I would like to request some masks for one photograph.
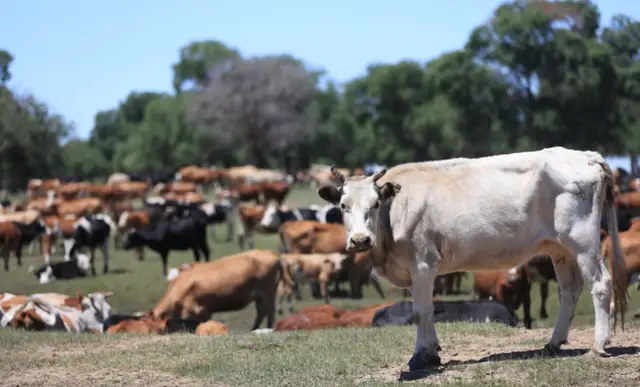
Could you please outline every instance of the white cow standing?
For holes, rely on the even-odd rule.
[[[610,308],[613,275],[614,306],[623,316],[626,303],[626,274],[618,233],[613,197],[611,170],[600,153],[555,147],[533,152],[516,153],[473,159],[462,158],[449,160],[403,164],[377,173],[370,177],[345,177],[332,167],[333,174],[343,184],[339,187],[325,186],[318,189],[318,196],[342,208],[346,229],[348,251],[370,251],[374,270],[399,287],[411,287],[414,300],[414,311],[418,318],[415,351],[409,363],[410,371],[440,364],[439,344],[434,325],[432,296],[436,275],[459,271],[504,270],[525,262],[537,255],[548,255],[552,257],[561,294],[560,312],[550,341],[544,349],[554,355],[561,345],[567,342],[570,325],[585,280],[591,291],[595,312],[595,353],[606,357],[605,345],[609,343],[611,331]],[[614,253],[611,276],[600,256],[599,230],[601,217],[605,203]]]

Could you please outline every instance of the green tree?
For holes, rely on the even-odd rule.
[[[238,51],[225,45],[219,41],[209,40],[192,42],[181,48],[179,52],[179,61],[172,66],[174,75],[173,84],[175,92],[179,93],[183,90],[186,83],[199,87],[203,85],[208,81],[211,71],[224,71],[231,62],[241,58]]]

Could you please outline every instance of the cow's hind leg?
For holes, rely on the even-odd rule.
[[[435,330],[434,319],[433,293],[435,280],[437,275],[437,267],[431,266],[426,263],[422,262],[412,269],[411,278],[412,286],[414,319],[416,319],[417,331],[417,338],[414,353],[408,364],[411,371],[422,369],[431,366],[439,366],[441,362],[438,352],[440,348]]]
[[[611,326],[610,312],[611,312],[610,302],[612,295],[612,279],[603,259],[600,258],[598,252],[591,256],[582,255],[578,257],[578,263],[584,278],[589,286],[595,313],[595,341],[593,350],[597,355],[606,356],[605,345],[610,342]]]
[[[584,283],[580,267],[577,260],[567,254],[562,256],[555,256],[552,258],[561,297],[558,317],[550,341],[545,348],[551,354],[557,354],[561,345],[567,343],[568,338],[568,334],[578,301],[582,291]]]

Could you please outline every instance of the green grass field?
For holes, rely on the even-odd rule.
[[[85,382],[98,386],[193,386],[208,385],[295,386],[382,385],[393,384],[401,377],[415,377],[402,374],[413,348],[416,328],[346,329],[275,334],[268,336],[246,334],[255,316],[255,308],[251,305],[241,311],[213,316],[229,324],[232,334],[226,337],[205,338],[186,334],[162,336],[104,335],[24,332],[7,329],[0,331],[0,386],[65,386]],[[598,384],[640,385],[640,357],[632,354],[640,343],[640,323],[628,317],[626,332],[614,336],[612,345],[620,356],[601,360],[592,360],[571,356],[560,360],[535,357],[529,351],[542,347],[550,336],[559,306],[557,287],[553,282],[547,305],[550,319],[538,320],[539,288],[535,284],[532,292],[533,302],[534,330],[514,329],[491,324],[437,324],[445,367],[432,375],[419,375],[419,382],[451,386],[594,385]],[[147,250],[145,262],[137,262],[132,253],[111,249],[111,274],[101,275],[101,252],[95,252],[98,277],[56,282],[41,286],[27,268],[31,265],[38,266],[43,263],[42,255],[26,256],[22,267],[18,268],[13,257],[10,272],[0,272],[0,292],[23,294],[52,291],[72,295],[107,289],[116,293],[110,300],[115,312],[122,313],[149,310],[166,290],[166,281],[161,278],[161,265],[155,253]],[[580,300],[569,339],[571,348],[589,348],[593,339],[593,310],[589,294],[586,289]],[[336,307],[354,308],[382,302],[371,287],[366,287],[362,300],[332,299]],[[292,192],[286,203],[291,206],[321,203],[313,191],[300,187]],[[236,242],[220,244],[210,239],[213,259],[241,251]],[[255,238],[257,248],[278,249],[275,236],[257,234]],[[168,266],[173,267],[193,260],[190,252],[171,252]],[[640,293],[630,289],[632,312],[640,308]],[[296,308],[322,302],[310,298],[304,286],[303,303],[296,303]],[[387,299],[401,299],[398,290],[385,286]],[[216,226],[216,236],[222,238],[226,236],[224,226]],[[464,293],[471,291],[471,275],[463,283]],[[468,293],[451,298],[469,298]]]

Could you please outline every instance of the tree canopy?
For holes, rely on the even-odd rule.
[[[473,30],[464,46],[426,62],[370,63],[363,75],[339,85],[327,78],[323,69],[312,68],[298,58],[279,53],[258,57],[247,57],[233,47],[216,40],[188,42],[178,50],[177,61],[172,64],[174,89],[169,94],[153,91],[131,92],[111,109],[97,112],[88,140],[73,138],[73,126],[32,95],[19,95],[11,89],[12,54],[0,48],[0,175],[6,188],[23,187],[26,178],[73,175],[89,180],[115,171],[132,172],[144,169],[175,169],[188,164],[226,166],[249,163],[264,167],[279,167],[294,171],[316,162],[332,162],[348,168],[374,162],[387,164],[465,156],[474,157],[560,145],[574,148],[595,150],[608,154],[631,154],[633,161],[640,148],[640,22],[621,14],[603,21],[594,1],[527,1],[520,0],[502,3],[487,20]]]

